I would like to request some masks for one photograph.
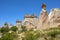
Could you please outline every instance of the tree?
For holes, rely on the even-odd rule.
[[[2,32],[0,33],[4,33],[9,32],[9,28],[7,27],[2,27],[0,31]]]
[[[14,26],[9,29],[15,32],[19,29],[15,26]]]

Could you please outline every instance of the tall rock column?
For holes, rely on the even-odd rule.
[[[38,24],[38,28],[42,29],[46,29],[48,26],[48,14],[46,10],[46,5],[44,4],[42,4],[42,10],[40,14]]]

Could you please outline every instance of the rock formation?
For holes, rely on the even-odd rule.
[[[16,23],[16,27],[19,29],[17,30],[21,30],[22,21],[17,20]]]
[[[35,14],[31,15],[27,14],[28,15],[25,15],[23,23],[23,25],[25,25],[27,29],[29,29],[37,27],[37,22],[36,24],[37,20],[37,16]]]
[[[38,28],[42,29],[46,29],[48,25],[48,14],[46,10],[46,5],[44,4],[42,4],[42,10],[39,17]]]
[[[55,9],[51,9],[49,16],[50,27],[58,27],[56,26],[60,25],[60,10],[57,8],[53,8]]]

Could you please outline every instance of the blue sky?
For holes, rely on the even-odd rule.
[[[12,24],[15,25],[16,24],[16,20],[24,20],[24,15],[28,13],[31,14],[36,13],[37,16],[39,16],[41,9],[41,4],[44,3],[47,5],[46,11],[47,10],[49,14],[50,10],[50,9],[55,8],[60,8],[60,0],[0,0],[0,26],[3,26],[4,22],[8,22],[8,24]]]

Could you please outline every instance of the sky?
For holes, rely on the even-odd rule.
[[[8,22],[6,23],[15,25],[16,24],[16,20],[20,20],[23,21],[24,20],[24,16],[27,14],[33,14],[34,13],[39,17],[41,9],[43,9],[41,7],[42,3],[45,3],[47,7],[46,8],[46,9],[49,15],[50,11],[50,9],[55,8],[60,8],[60,0],[0,0],[0,27],[4,25],[4,22]]]

